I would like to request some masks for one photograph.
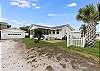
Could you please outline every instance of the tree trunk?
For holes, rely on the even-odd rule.
[[[96,24],[92,23],[89,23],[87,26],[86,41],[86,46],[90,47],[94,47],[96,42]]]

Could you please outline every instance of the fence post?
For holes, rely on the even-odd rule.
[[[67,34],[67,47],[69,47],[70,46],[72,42],[71,41],[71,35],[69,31]]]
[[[69,47],[69,31],[67,34],[67,47]]]
[[[83,37],[83,48],[85,45],[85,37]]]

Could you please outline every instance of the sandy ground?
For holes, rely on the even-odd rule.
[[[1,58],[1,70],[0,71],[31,71],[32,68],[31,65],[26,62],[24,55],[24,47],[20,47],[22,46],[18,44],[19,43],[11,40],[2,40],[1,42],[0,40],[1,46],[0,45],[1,50],[1,54],[0,52]]]
[[[91,61],[89,61],[86,59],[77,55],[76,56],[65,52],[66,51],[53,47],[45,47],[39,48],[41,47],[36,47],[29,49],[25,49],[25,45],[20,42],[11,40],[2,40],[1,42],[0,40],[0,45],[1,51],[0,56],[1,54],[1,69],[0,71],[99,71],[98,63],[97,65],[95,62]]]

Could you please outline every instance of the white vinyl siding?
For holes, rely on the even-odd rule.
[[[16,32],[16,30],[14,31],[2,30],[1,33],[1,39],[6,39],[19,38],[24,38],[25,36],[25,32],[19,31],[20,32]]]

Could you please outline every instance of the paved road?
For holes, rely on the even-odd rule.
[[[0,47],[1,51],[0,55],[1,59],[1,69],[0,67],[1,70],[0,71],[31,71],[32,67],[31,69],[31,65],[27,64],[25,60],[24,53],[24,47],[20,44],[19,43],[12,40],[0,40]]]

